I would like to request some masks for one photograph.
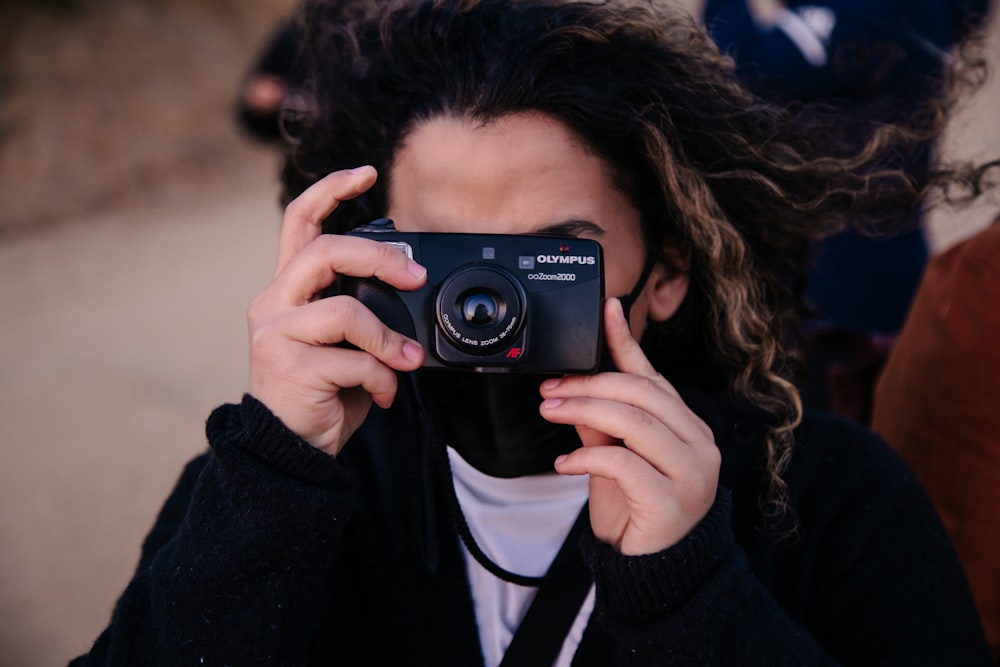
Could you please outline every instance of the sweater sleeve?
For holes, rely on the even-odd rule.
[[[708,515],[681,542],[657,554],[628,557],[593,539],[589,547],[597,588],[595,618],[615,638],[620,665],[940,665],[990,665],[990,659],[968,587],[951,544],[925,493],[902,462],[871,436],[861,436],[832,421],[812,426],[810,442],[824,441],[837,445],[828,449],[811,445],[812,454],[794,461],[789,471],[800,532],[751,560],[733,533],[731,493],[722,489]]]
[[[754,579],[730,527],[731,503],[729,492],[721,489],[715,503],[701,523],[679,543],[660,553],[641,556],[622,556],[610,546],[591,537],[588,549],[594,571],[597,594],[595,612],[597,620],[615,640],[618,665],[835,665],[808,632],[794,623],[765,589]]]
[[[310,447],[291,433],[260,403],[247,395],[241,405],[225,405],[213,411],[206,428],[212,452],[189,465],[146,540],[138,570],[118,602],[109,627],[100,635],[89,653],[70,664],[76,667],[95,665],[194,665],[305,664],[321,607],[328,600],[337,558],[342,554],[343,534],[358,504],[354,475],[337,460]]]

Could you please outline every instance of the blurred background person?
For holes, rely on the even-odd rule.
[[[285,106],[302,107],[303,83],[306,78],[305,66],[298,54],[302,31],[296,22],[288,21],[280,25],[271,36],[250,68],[240,86],[237,104],[237,119],[242,130],[251,137],[267,142],[281,142],[281,127],[280,114]]]
[[[927,490],[942,517],[965,568],[996,662],[1000,663],[1000,455],[1000,344],[1000,217],[991,226],[931,260],[907,320],[878,381],[873,406],[873,427],[905,458]]]
[[[871,138],[870,121],[888,124],[910,119],[929,131],[941,121],[927,101],[946,101],[945,65],[949,62],[949,52],[979,25],[988,8],[988,0],[788,0],[707,0],[704,20],[719,47],[735,59],[741,79],[757,94],[784,103],[825,101],[843,111],[840,121],[825,130],[836,134],[847,152]],[[871,386],[904,319],[929,254],[920,211],[886,213],[885,219],[869,221],[869,226],[885,231],[876,237],[848,229],[821,242],[810,271],[807,298],[817,312],[805,329],[805,367],[803,397],[808,406],[827,408],[866,424],[869,418]],[[899,153],[891,166],[905,169],[918,184],[928,176],[934,147],[928,142],[909,154]]]

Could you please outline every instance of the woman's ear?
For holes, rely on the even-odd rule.
[[[664,259],[653,266],[650,278],[651,286],[648,313],[648,318],[653,321],[662,322],[671,318],[676,312],[685,298],[689,287],[690,277],[690,263],[688,258],[681,255],[676,249],[668,247],[664,251]]]

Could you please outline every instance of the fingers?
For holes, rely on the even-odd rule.
[[[397,375],[373,356],[362,351],[313,348],[305,357],[316,375],[324,381],[332,390],[360,388],[380,407],[387,408],[392,404],[398,387]],[[348,397],[341,395],[342,400]]]
[[[609,436],[640,456],[663,475],[674,477],[693,467],[697,467],[701,458],[718,451],[710,437],[698,436],[683,438],[677,433],[697,432],[688,427],[686,416],[678,409],[668,414],[663,409],[655,414],[614,399],[587,396],[568,399],[546,399],[541,406],[541,414],[552,422],[571,424]],[[585,444],[609,444],[594,438]]]
[[[631,503],[637,502],[643,496],[653,492],[665,482],[663,476],[640,457],[621,447],[607,446],[583,448],[557,458],[554,466],[560,474],[575,475],[589,474],[615,482],[626,494],[627,500]]]
[[[610,544],[621,553],[628,555],[656,553],[674,544],[687,534],[707,511],[714,491],[711,485],[701,488],[687,488],[687,479],[676,480],[662,475],[635,453],[621,447],[584,447],[558,458],[554,467],[560,474],[575,475],[588,474],[590,478],[590,507],[592,528],[596,537]]]
[[[665,465],[670,453],[663,450],[670,446],[709,443],[714,450],[714,436],[706,424],[688,408],[674,387],[654,369],[631,334],[617,299],[609,299],[605,309],[605,327],[608,344],[617,366],[622,372],[549,379],[541,385],[543,401],[541,409],[543,416],[553,422],[573,424],[590,431],[597,431],[617,439],[651,460],[659,467]]]
[[[370,344],[376,353],[300,342],[288,333],[303,325],[309,316],[297,312],[324,302],[294,310],[294,315],[269,321],[251,331],[250,393],[266,405],[292,431],[314,446],[334,456],[364,419],[372,401],[384,409],[392,404],[398,389],[397,376],[393,369],[412,370],[420,366],[423,352],[419,347],[392,331]],[[340,327],[346,333],[333,335],[348,339],[367,340],[349,327]],[[369,321],[358,323],[356,328],[371,329]],[[331,328],[337,330],[339,318],[333,315]]]
[[[424,351],[419,344],[388,327],[367,308],[354,298],[345,296],[336,296],[313,302],[304,306],[286,311],[271,321],[254,328],[255,337],[265,339],[272,336],[279,336],[312,346],[326,346],[348,342],[366,352],[389,367],[403,371],[415,370],[423,363]]]
[[[595,535],[625,554],[655,553],[679,541],[707,512],[716,494],[721,457],[710,428],[688,408],[674,387],[655,370],[631,334],[618,299],[609,299],[604,310],[606,339],[614,362],[620,372],[550,379],[541,384],[541,415],[549,421],[575,425],[585,446],[557,459],[554,468],[561,474],[590,475],[591,520]]]
[[[621,372],[571,376],[546,380],[541,386],[543,401],[540,408],[542,416],[552,422],[576,425],[586,446],[620,443],[637,454],[663,475],[673,477],[691,469],[712,469],[719,455],[711,429],[686,405],[674,387],[654,369],[631,334],[617,299],[610,299],[605,309],[605,329],[609,347]]]
[[[264,403],[288,428],[315,447],[335,456],[366,417],[372,402],[384,408],[391,406],[399,385],[395,371],[412,371],[421,365],[425,355],[420,345],[390,329],[356,299],[338,296],[318,300],[314,297],[341,273],[363,278],[377,277],[399,289],[416,289],[426,281],[426,271],[393,247],[366,239],[321,234],[321,224],[342,201],[360,195],[374,184],[377,172],[370,166],[336,172],[315,183],[287,207],[280,236],[277,269],[271,284],[253,301],[247,313],[250,338],[250,392]],[[330,347],[345,340],[359,348]]]
[[[354,198],[369,189],[374,183],[377,177],[376,170],[370,166],[363,166],[350,170],[334,172],[315,183],[290,203],[286,209],[280,233],[278,259],[275,275],[279,274],[286,264],[321,233],[320,225],[342,201]]]
[[[266,298],[273,300],[273,306],[292,307],[307,303],[313,299],[317,293],[331,284],[339,273],[359,277],[376,277],[395,287],[408,290],[419,288],[426,280],[426,269],[392,246],[367,239],[349,236],[333,235],[323,235],[313,240],[294,257],[287,261],[266,292]]]
[[[543,416],[558,423],[571,423],[597,429],[626,441],[629,433],[644,429],[665,430],[684,443],[693,443],[713,438],[711,430],[684,402],[677,392],[665,379],[614,373],[605,373],[591,376],[571,376],[546,380],[541,386]]]
[[[286,392],[291,384],[297,385],[290,393],[296,396],[303,403],[307,401],[319,404],[331,400],[344,400],[344,391],[356,388],[361,389],[382,407],[390,406],[397,390],[397,376],[392,370],[362,351],[300,346],[292,349],[286,348],[282,357],[272,357],[280,363],[258,364],[253,370],[259,382],[268,382],[272,388],[261,387],[268,396],[275,394],[275,386],[281,392]]]
[[[605,338],[615,366],[620,372],[646,376],[655,376],[659,375],[648,359],[638,343],[632,335],[628,322],[624,314],[621,302],[618,298],[608,298],[604,305]]]
[[[718,482],[717,467],[695,467],[685,468],[682,474],[671,476],[662,474],[647,460],[627,448],[610,446],[580,448],[557,458],[555,462],[555,469],[562,474],[578,475],[587,474],[613,482],[624,496],[626,502],[634,508],[644,505],[651,498],[660,498],[645,510],[653,514],[664,511],[670,503],[678,505],[683,513],[698,514],[697,518],[703,516],[714,499]],[[671,503],[663,501],[665,495],[670,495]]]

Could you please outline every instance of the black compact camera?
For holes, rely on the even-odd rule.
[[[392,245],[428,269],[428,283],[414,291],[398,290],[374,278],[340,277],[326,294],[344,294],[357,298],[389,327],[420,342],[427,351],[424,367],[454,368],[480,372],[551,373],[585,373],[597,371],[602,349],[601,317],[604,292],[602,248],[596,241],[564,236],[419,233],[396,232],[391,220],[380,219],[349,233]]]

